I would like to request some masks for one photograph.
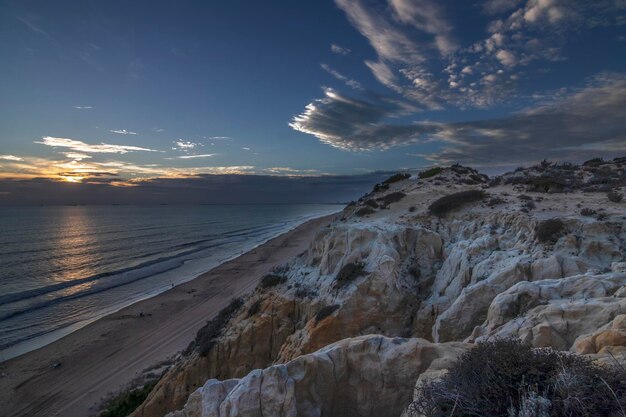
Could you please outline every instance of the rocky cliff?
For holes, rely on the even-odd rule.
[[[582,354],[625,353],[626,341],[626,205],[620,198],[626,184],[626,158],[608,162],[593,160],[581,166],[543,164],[491,179],[462,165],[430,170],[414,175],[396,175],[344,209],[326,228],[320,230],[308,250],[263,280],[257,290],[220,323],[213,322],[210,338],[191,346],[159,383],[135,415],[160,417],[169,412],[174,416],[347,416],[400,415],[410,400],[415,382],[424,371],[438,373],[462,351],[477,342],[498,337],[516,337],[538,347],[549,346]]]

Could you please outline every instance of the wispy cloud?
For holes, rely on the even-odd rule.
[[[88,110],[93,109],[93,106],[73,106],[75,109],[80,110]]]
[[[336,5],[345,12],[351,24],[367,39],[377,55],[376,59],[365,60],[365,64],[381,84],[428,109],[441,109],[447,106],[484,108],[503,102],[515,96],[518,81],[526,66],[538,61],[553,61],[565,59],[564,44],[572,37],[568,35],[589,27],[619,25],[626,21],[626,4],[621,0],[582,0],[576,1],[554,0],[483,0],[482,8],[489,17],[486,37],[471,44],[462,44],[463,38],[455,35],[456,29],[452,24],[443,3],[430,0],[388,0],[384,3],[377,3],[366,0],[335,0]]]
[[[187,155],[183,155],[172,158],[165,158],[168,159],[187,159],[206,158],[211,157],[217,155],[214,153],[212,154],[203,154]]]
[[[122,130],[110,130],[110,132],[118,134],[127,135],[137,135],[137,133],[132,131],[128,131],[124,129],[120,129]]]
[[[83,153],[73,152],[64,152],[63,154],[68,158],[79,161],[84,159],[88,159],[92,158],[91,156]]]
[[[103,143],[92,145],[94,144],[88,144],[82,141],[73,139],[52,137],[47,136],[42,138],[42,141],[36,141],[35,143],[41,144],[52,147],[67,148],[77,152],[86,153],[113,153],[124,154],[130,152],[137,151],[158,152],[152,149],[129,145],[116,145]]]
[[[211,140],[233,140],[233,138],[228,136],[212,136],[208,138]]]
[[[331,44],[331,51],[334,53],[341,55],[347,55],[351,53],[351,51],[349,48],[343,47],[339,45],[335,44]]]
[[[201,143],[197,143],[180,139],[174,142],[175,146],[172,150],[177,150],[188,151],[196,148],[200,146],[205,146]]]
[[[0,155],[0,160],[15,161],[21,161],[24,160],[20,157],[19,157],[12,155]]]
[[[626,152],[626,119],[622,116],[626,105],[626,76],[618,74],[601,74],[582,87],[568,92],[552,95],[558,98],[534,106],[505,118],[452,123],[424,121],[401,125],[389,123],[400,109],[397,105],[349,98],[329,89],[325,90],[325,97],[308,105],[303,113],[295,117],[290,125],[295,130],[315,136],[322,142],[340,149],[356,151],[380,149],[429,142],[438,142],[442,150],[422,156],[441,163],[458,162],[485,165],[504,162],[519,162],[547,158],[581,159],[587,156],[612,155]]]
[[[345,76],[337,71],[333,69],[328,65],[324,63],[321,63],[320,66],[327,72],[337,79],[343,82],[350,87],[356,90],[363,90],[362,85],[357,81],[349,78]]]

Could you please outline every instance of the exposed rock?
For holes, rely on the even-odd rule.
[[[424,180],[413,177],[383,184],[357,202],[344,208],[341,218],[319,232],[307,251],[292,261],[281,272],[288,280],[270,289],[257,288],[205,358],[195,353],[185,357],[164,377],[134,416],[161,417],[168,411],[181,408],[189,396],[209,379],[245,378],[236,386],[254,392],[258,375],[266,376],[286,390],[291,379],[278,371],[292,363],[340,340],[369,334],[423,338],[436,342],[463,341],[474,342],[496,337],[518,337],[533,344],[594,353],[622,347],[622,328],[611,322],[626,311],[626,231],[623,203],[609,202],[605,194],[581,191],[597,188],[598,175],[606,174],[615,186],[623,186],[618,177],[624,170],[624,164],[603,164],[601,172],[592,167],[559,168],[540,166],[506,175],[488,185],[487,179],[471,169],[457,166],[440,170]],[[484,190],[490,195],[484,203],[474,202],[440,218],[429,215],[428,206],[440,197],[471,188]],[[564,226],[553,242],[540,243],[535,236],[538,223],[551,218],[559,219]],[[565,170],[570,180],[561,189],[542,189],[544,183],[533,180],[555,170]],[[335,277],[346,264],[363,262],[364,272],[338,287]],[[403,195],[383,208],[376,202],[388,195]],[[319,321],[315,315],[326,306],[338,306]],[[581,206],[602,214],[595,217],[580,215]],[[366,206],[373,212],[367,218],[355,214]],[[238,394],[237,409],[246,409],[244,396]],[[196,397],[210,398],[216,387],[210,386],[208,392]],[[533,210],[521,206],[520,202],[533,200]],[[276,388],[275,395],[286,397],[287,393]],[[281,407],[297,407],[282,399]],[[226,404],[237,388],[221,400]],[[251,409],[259,405],[252,400]]]
[[[467,348],[461,343],[434,344],[422,339],[387,338],[382,336],[370,335],[341,341],[330,345],[314,353],[302,356],[285,364],[275,365],[263,370],[255,370],[240,380],[220,382],[212,379],[192,394],[183,410],[168,415],[172,417],[251,417],[255,416],[296,417],[335,416],[339,417],[362,416],[400,415],[412,399],[415,381],[419,375],[435,363],[439,366],[457,356]]]

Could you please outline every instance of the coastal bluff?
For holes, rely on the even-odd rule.
[[[609,356],[626,363],[626,206],[622,198],[626,184],[626,158],[610,161],[594,160],[578,165],[544,163],[492,178],[458,165],[410,174],[397,174],[342,210],[327,226],[320,228],[306,250],[265,276],[255,290],[208,323],[132,415],[136,417],[249,416],[402,416],[411,402],[416,381],[443,374],[459,355],[481,342],[513,337],[538,348],[551,347],[603,361]]]

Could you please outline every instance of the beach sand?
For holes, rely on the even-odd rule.
[[[276,266],[285,263],[305,250],[319,228],[329,223],[332,215],[309,221],[224,264],[188,282],[151,298],[139,302],[98,320],[46,346],[0,364],[0,416],[46,416],[85,417],[95,415],[104,398],[127,388],[148,369],[173,357],[193,340],[198,329],[228,304],[231,298],[245,294],[254,289],[262,276]]]

